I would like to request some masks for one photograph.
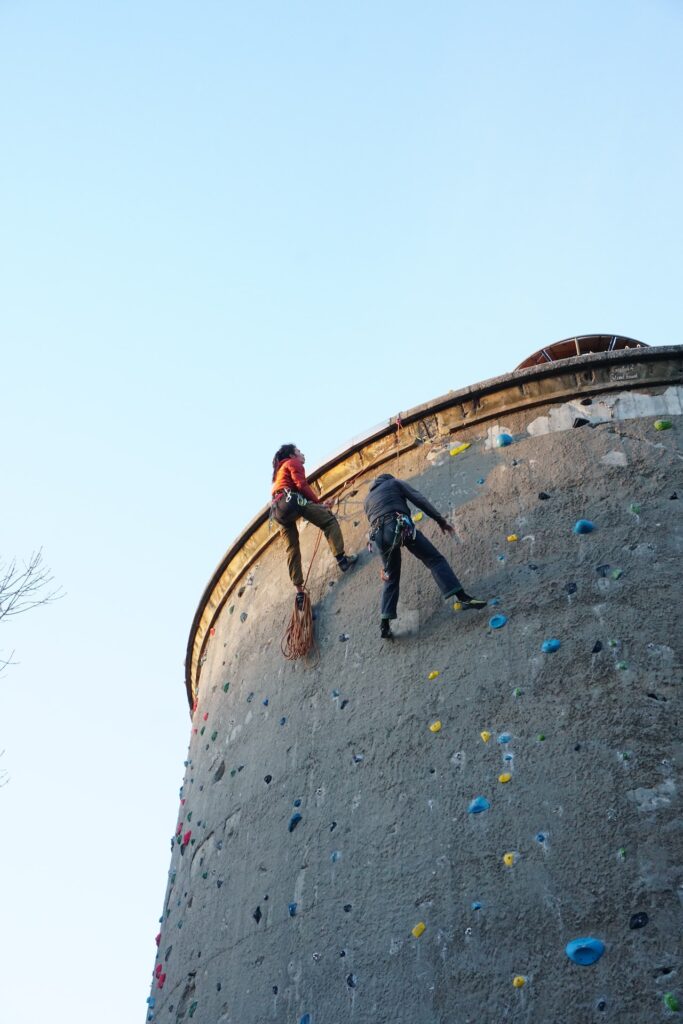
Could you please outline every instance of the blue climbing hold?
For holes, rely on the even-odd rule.
[[[302,815],[297,812],[291,816],[288,827],[288,830],[291,834],[302,819]]]
[[[512,735],[504,732],[498,736],[497,742],[501,744],[506,744],[510,742],[512,738]]]
[[[601,940],[590,937],[578,938],[569,942],[565,949],[566,955],[575,963],[586,966],[595,963],[603,954],[605,950],[605,945]]]
[[[514,757],[514,755],[510,753],[506,753],[503,757],[504,762],[509,762],[513,761]]]
[[[468,813],[473,814],[478,814],[490,809],[490,803],[484,796],[480,796],[473,799],[468,808]]]
[[[541,650],[545,653],[551,653],[556,651],[560,649],[561,643],[560,639],[552,638],[544,641],[541,646]]]
[[[267,707],[269,704],[269,699],[267,698],[262,701],[263,706]]]
[[[332,698],[335,699],[339,697],[341,692],[337,689],[333,689],[332,692]]]
[[[299,807],[300,807],[302,802],[300,798],[298,798],[293,801],[293,806],[298,808]]]
[[[496,597],[495,597],[491,599],[490,598],[489,605],[495,607],[500,605],[500,599]]]
[[[282,717],[280,720],[280,726],[284,726],[284,725],[286,722],[286,717]]]
[[[538,843],[541,844],[545,843],[547,840],[547,834],[543,832],[540,832],[536,834],[535,838]]]
[[[295,917],[297,910],[297,905],[296,901],[288,904],[289,917]]]
[[[485,479],[480,477],[476,481],[478,485],[483,485],[485,481]]]
[[[592,532],[595,528],[593,523],[589,520],[583,519],[579,519],[575,524],[572,531],[576,534],[586,534]]]
[[[497,557],[497,560],[501,562],[505,562],[505,555],[501,554],[500,553]]]
[[[490,628],[495,629],[500,629],[505,625],[507,621],[507,617],[503,614],[499,614],[494,616],[489,620],[489,624]]]
[[[312,1019],[310,1014],[306,1012],[300,1019],[299,1024],[312,1024]]]
[[[155,998],[154,996],[150,996],[147,998],[147,1002],[150,1008],[153,1008],[155,1005]]]
[[[497,436],[496,441],[496,447],[505,447],[510,445],[513,440],[512,436],[506,433],[502,433]]]
[[[471,904],[471,909],[476,911],[477,910],[481,909],[482,905],[479,901],[473,901]]]
[[[342,856],[341,851],[336,850],[331,853],[330,858],[333,863],[338,862]]]

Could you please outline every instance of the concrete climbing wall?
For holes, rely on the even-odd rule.
[[[418,525],[448,555],[468,590],[491,602],[484,612],[458,612],[442,601],[427,571],[406,553],[394,643],[379,640],[379,562],[366,552],[362,503],[372,471],[343,493],[338,508],[349,550],[362,552],[356,569],[341,577],[323,542],[309,579],[321,656],[316,669],[283,660],[279,641],[291,613],[292,595],[280,540],[245,574],[215,622],[201,669],[147,1015],[149,1021],[207,1024],[341,1024],[404,1024],[652,1022],[674,1018],[683,1000],[680,942],[680,808],[675,770],[681,676],[680,609],[682,475],[680,387],[633,393],[535,408],[446,437],[434,437],[381,468],[407,478],[448,515],[457,535],[445,539],[426,517]],[[319,533],[307,525],[301,531],[305,565]],[[591,521],[592,532],[575,533],[577,520]]]

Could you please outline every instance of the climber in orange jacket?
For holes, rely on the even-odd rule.
[[[271,515],[281,527],[286,546],[289,575],[303,602],[304,581],[297,523],[297,518],[302,517],[315,525],[323,531],[340,570],[345,573],[357,560],[357,556],[345,554],[343,536],[337,519],[327,506],[321,503],[307,481],[304,469],[305,457],[294,444],[285,444],[280,447],[273,458],[272,496]]]

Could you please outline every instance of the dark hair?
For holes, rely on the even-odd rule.
[[[273,470],[273,475],[272,479],[274,480],[276,475],[279,464],[283,461],[294,456],[296,449],[296,445],[292,444],[284,444],[276,452],[272,462]]]

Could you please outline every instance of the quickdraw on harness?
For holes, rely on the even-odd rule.
[[[387,522],[394,520],[394,533],[390,547],[386,551],[382,551],[384,558],[388,558],[395,548],[403,546],[407,541],[414,540],[416,533],[416,527],[409,516],[403,513],[393,512],[380,517],[373,522],[370,537],[371,542],[377,543],[376,538],[378,533]]]

